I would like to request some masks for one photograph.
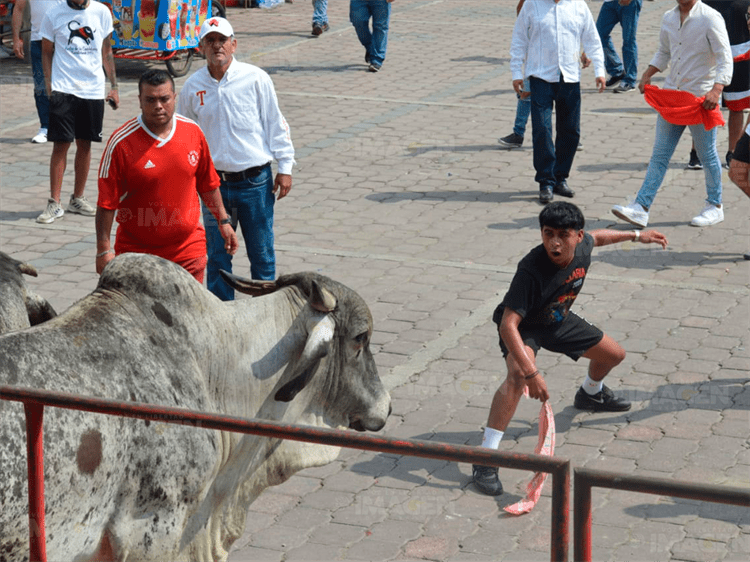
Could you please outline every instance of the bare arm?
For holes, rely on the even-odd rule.
[[[663,249],[667,247],[668,242],[665,236],[661,233],[655,230],[641,231],[626,231],[601,229],[588,232],[594,240],[594,246],[604,246],[619,243],[626,241],[639,241],[645,244],[655,243],[661,245]]]
[[[44,74],[45,84],[47,96],[50,97],[52,92],[51,85],[51,79],[52,61],[54,54],[55,46],[54,48],[54,43],[47,39],[42,39],[42,66]]]
[[[546,383],[536,367],[535,358],[527,353],[518,328],[522,318],[518,313],[508,308],[505,308],[501,322],[498,328],[499,334],[508,350],[510,358],[518,365],[528,388],[530,397],[544,402],[549,399]]]
[[[106,96],[106,100],[112,100],[113,103],[112,108],[116,110],[119,106],[119,97],[115,66],[114,57],[111,44],[111,32],[104,40],[102,44],[102,62],[105,73],[110,82],[111,87],[109,92]]]
[[[111,248],[110,243],[111,231],[116,211],[107,209],[97,206],[95,220],[96,242],[97,247],[96,268],[97,273],[100,275],[104,268],[114,257],[114,252]]]
[[[225,249],[230,255],[234,255],[239,248],[239,244],[234,230],[230,223],[221,224],[222,220],[228,219],[228,215],[225,210],[221,196],[220,190],[217,188],[208,192],[200,193],[201,198],[206,206],[210,211],[217,221],[219,231],[225,242]]]
[[[20,32],[23,20],[23,14],[27,0],[16,0],[12,15],[12,21],[13,51],[17,58],[22,59],[24,58],[24,48],[23,41],[20,36]]]
[[[649,65],[646,71],[644,71],[638,86],[640,92],[643,94],[645,90],[645,86],[651,84],[651,79],[654,75],[660,71],[656,66]]]

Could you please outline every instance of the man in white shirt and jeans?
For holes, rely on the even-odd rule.
[[[223,18],[213,17],[205,20],[200,29],[200,44],[208,65],[194,73],[183,86],[178,101],[178,113],[197,122],[205,134],[217,172],[221,180],[220,191],[233,228],[241,226],[251,266],[251,278],[275,280],[275,260],[273,226],[275,195],[280,199],[288,194],[292,186],[292,169],[294,162],[294,151],[288,125],[279,108],[274,86],[269,75],[258,67],[233,59],[237,44],[230,22]],[[232,272],[231,256],[224,250],[224,243],[212,214],[204,206],[203,213],[208,253],[206,276],[207,289],[224,301],[234,300],[234,290],[225,283],[219,274],[220,269]],[[270,164],[275,159],[278,163],[278,172],[274,180]]]
[[[535,178],[540,187],[539,200],[544,204],[551,202],[555,194],[572,198],[575,192],[566,184],[580,139],[580,57],[582,49],[593,62],[598,90],[603,91],[605,87],[604,54],[591,12],[585,2],[578,0],[537,0],[524,3],[515,23],[510,51],[513,88],[521,96],[524,78],[530,79],[532,130]],[[557,138],[553,140],[552,129],[552,107],[555,106]]]
[[[732,82],[733,58],[725,23],[720,13],[697,0],[677,0],[677,6],[663,15],[658,49],[640,80],[639,89],[642,94],[654,75],[670,66],[670,72],[662,88],[689,92],[697,97],[704,97],[703,108],[710,111],[715,109],[720,101],[724,87]],[[654,148],[643,183],[633,203],[613,206],[612,213],[619,218],[642,228],[647,227],[650,208],[664,179],[669,163],[686,125],[671,124],[660,115],[657,119]],[[691,225],[700,227],[713,225],[723,221],[721,163],[716,147],[717,127],[708,130],[701,124],[689,125],[696,151],[704,167],[707,197],[703,210],[691,220]]]

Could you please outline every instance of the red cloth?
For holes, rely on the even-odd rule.
[[[100,164],[98,185],[99,189],[98,206],[110,210],[117,210],[118,227],[115,242],[115,254],[130,252],[150,253],[180,264],[206,255],[205,231],[200,222],[201,210],[199,194],[219,188],[220,180],[214,169],[207,142],[200,128],[193,122],[175,113],[175,129],[167,140],[157,139],[143,127],[137,118],[132,119],[113,133],[106,147]]]
[[[688,92],[679,90],[663,89],[650,85],[646,85],[644,95],[646,102],[657,110],[662,117],[669,123],[677,125],[688,125],[703,124],[706,131],[718,126],[723,126],[725,122],[718,105],[714,110],[707,110],[702,107],[705,96],[699,98]]]

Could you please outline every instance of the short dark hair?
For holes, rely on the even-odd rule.
[[[175,91],[175,85],[172,76],[166,71],[159,69],[151,69],[142,74],[139,80],[138,88],[141,95],[142,91],[142,86],[145,84],[152,86],[158,86],[170,82],[173,91]]]
[[[539,220],[540,228],[548,227],[562,229],[567,229],[582,230],[585,225],[585,219],[579,208],[575,205],[568,202],[561,201],[551,203],[545,206],[539,215]]]

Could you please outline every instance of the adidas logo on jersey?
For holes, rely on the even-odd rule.
[[[149,169],[154,168],[156,167],[151,160],[147,160],[149,161],[145,164],[144,169]]]

